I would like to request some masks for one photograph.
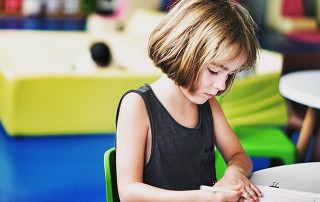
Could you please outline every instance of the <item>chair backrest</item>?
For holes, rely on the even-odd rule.
[[[222,107],[228,121],[232,127],[254,125],[285,125],[287,121],[287,114],[284,99],[279,92],[278,87],[278,82],[280,77],[280,73],[270,73],[268,74],[254,75],[241,79],[236,79],[232,88],[228,94],[222,98]]]
[[[117,185],[116,170],[116,154],[115,147],[112,147],[105,152],[104,157],[104,169],[105,173],[106,189],[106,194],[107,202],[116,202],[120,201],[118,193]]]
[[[303,5],[303,1],[301,0],[282,0],[282,10],[281,8],[282,14],[283,16],[298,17],[303,17],[305,14]]]

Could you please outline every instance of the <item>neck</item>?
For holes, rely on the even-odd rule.
[[[187,106],[194,105],[185,95],[181,90],[181,87],[176,84],[175,83],[174,81],[169,78],[168,78],[166,74],[163,74],[158,80],[151,85],[157,97],[162,97],[168,99],[172,100],[170,101],[179,104],[179,106]]]

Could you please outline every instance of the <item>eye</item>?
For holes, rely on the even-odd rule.
[[[219,74],[218,73],[217,71],[211,70],[209,67],[208,69],[209,73],[215,75]]]

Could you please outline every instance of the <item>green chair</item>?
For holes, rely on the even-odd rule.
[[[285,126],[287,119],[285,101],[278,91],[279,73],[271,73],[273,74],[255,75],[242,79],[236,80],[232,89],[226,96],[222,98],[222,107],[229,122],[247,154],[251,157],[265,157],[271,159],[271,163],[282,164],[291,164],[296,162],[296,148],[279,126]],[[218,150],[216,153],[216,161],[217,179],[220,179],[223,175],[226,168],[226,164]]]
[[[115,147],[112,147],[105,152],[104,157],[104,166],[106,185],[106,194],[107,202],[116,202],[120,201],[118,193],[117,185],[116,172],[116,154]]]
[[[279,92],[278,87],[280,77],[280,73],[269,73],[271,74],[256,75],[250,76],[243,79],[236,79],[232,88],[226,96],[222,98],[222,107],[228,121],[232,127],[241,126],[263,125],[276,126],[282,126],[286,125],[288,118],[285,100]]]
[[[282,130],[276,127],[264,126],[245,126],[243,127],[237,127],[233,129],[247,154],[251,157],[264,157],[268,158],[272,160],[281,160],[276,163],[285,164],[291,164],[296,162],[296,149],[292,142],[287,138]],[[227,167],[221,155],[217,149],[216,154],[216,171],[217,179],[220,179],[223,175],[226,168]]]

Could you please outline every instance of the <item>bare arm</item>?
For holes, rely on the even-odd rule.
[[[251,176],[252,167],[252,163],[250,159],[245,152],[240,143],[238,139],[228,123],[222,110],[219,104],[215,99],[211,99],[210,102],[212,110],[214,121],[214,128],[216,137],[215,138],[218,148],[222,155],[228,166],[235,165],[243,170],[243,174],[247,177]]]
[[[240,190],[234,193],[215,193],[203,190],[183,191],[173,191],[157,188],[143,183],[143,171],[145,160],[145,155],[146,141],[148,134],[150,131],[149,120],[145,106],[141,96],[135,93],[129,93],[123,100],[120,110],[117,129],[117,142],[116,155],[118,190],[121,201],[140,201],[138,202],[147,201],[238,201],[241,194]],[[241,188],[239,187],[235,186],[230,189],[238,190]]]
[[[227,168],[222,179],[215,184],[225,186],[233,184],[242,184],[243,188],[241,189],[247,197],[245,198],[249,201],[255,201],[250,199],[250,195],[257,200],[257,196],[261,196],[261,193],[257,187],[253,184],[252,184],[248,178],[252,172],[252,164],[251,160],[245,152],[238,139],[228,123],[222,110],[219,104],[215,98],[210,100],[214,121],[214,126],[216,143],[218,148],[227,164]]]

